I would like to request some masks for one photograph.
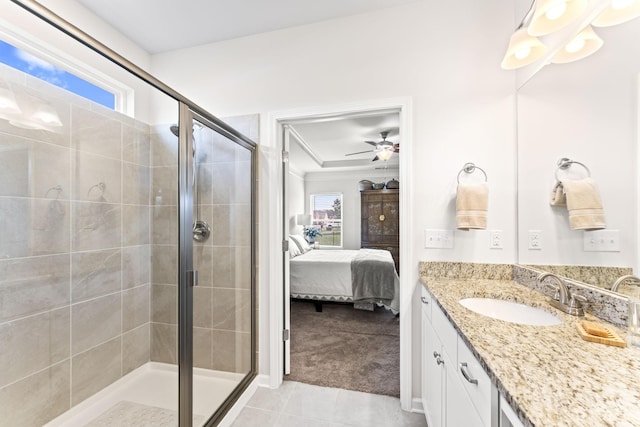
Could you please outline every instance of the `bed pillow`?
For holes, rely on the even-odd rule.
[[[308,243],[302,236],[298,235],[290,235],[290,238],[294,240],[300,250],[301,253],[303,254],[307,252],[312,249],[310,245]]]
[[[290,259],[303,254],[302,253],[298,246],[293,239],[292,240],[290,236],[289,241],[289,251]]]

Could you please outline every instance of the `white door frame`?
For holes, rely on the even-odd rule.
[[[329,106],[309,107],[269,113],[262,117],[262,127],[265,131],[261,137],[262,159],[266,164],[262,164],[261,201],[265,214],[261,217],[263,226],[269,230],[261,235],[265,239],[261,245],[261,268],[268,269],[263,277],[268,283],[262,286],[260,311],[265,313],[261,318],[264,323],[260,324],[261,336],[261,352],[268,352],[268,357],[261,357],[261,361],[269,366],[261,366],[261,371],[268,374],[270,387],[278,387],[283,381],[283,296],[282,208],[283,204],[282,185],[283,174],[281,165],[282,143],[280,130],[283,122],[297,119],[391,109],[399,110],[399,130],[402,137],[402,151],[400,157],[400,250],[402,262],[400,269],[400,398],[402,409],[409,411],[412,405],[412,294],[418,280],[418,269],[413,260],[413,245],[412,172],[411,166],[413,137],[412,132],[412,98],[403,97]]]

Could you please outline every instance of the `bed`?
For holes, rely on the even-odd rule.
[[[349,250],[332,250],[310,249],[303,252],[294,250],[289,252],[292,256],[290,260],[290,297],[320,302],[325,301],[353,302],[355,306],[366,304],[376,304],[384,307],[397,314],[399,310],[399,278],[390,252],[385,250],[371,249]]]

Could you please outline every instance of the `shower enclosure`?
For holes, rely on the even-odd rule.
[[[0,426],[113,425],[120,423],[186,426],[216,425],[256,375],[256,214],[255,210],[257,115],[218,119],[32,1],[16,1],[0,5],[0,40],[16,48],[8,53],[27,60],[38,72],[28,72],[0,63]],[[54,84],[68,64],[69,70],[81,76],[93,76],[114,94],[114,107],[106,107]]]

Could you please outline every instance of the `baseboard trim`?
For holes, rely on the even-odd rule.
[[[421,398],[413,398],[411,402],[411,412],[424,414],[424,409]]]

